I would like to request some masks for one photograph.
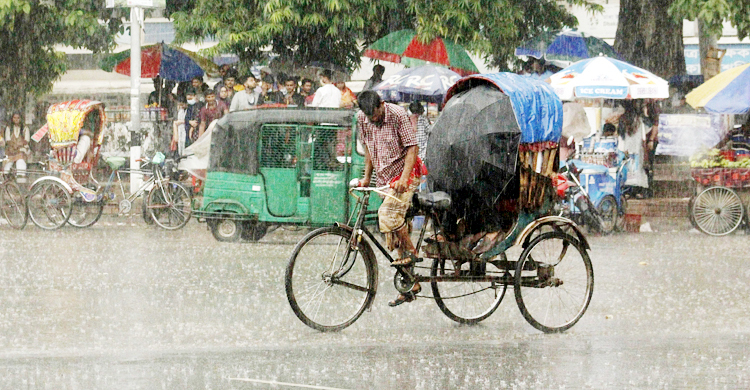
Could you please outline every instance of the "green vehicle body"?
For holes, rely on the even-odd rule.
[[[349,181],[363,176],[364,156],[362,146],[358,146],[355,111],[334,109],[284,108],[264,108],[230,113],[219,121],[213,131],[207,176],[204,184],[202,205],[196,211],[199,221],[206,220],[218,241],[234,241],[241,235],[252,241],[260,239],[268,226],[289,225],[316,227],[348,220],[356,204],[347,191]],[[379,201],[369,207],[377,209]]]

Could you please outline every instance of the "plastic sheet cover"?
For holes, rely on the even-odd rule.
[[[547,141],[559,142],[562,130],[563,117],[562,102],[549,85],[542,81],[510,73],[503,72],[499,73],[472,75],[459,80],[448,92],[446,96],[446,103],[454,95],[479,85],[489,83],[498,88],[509,97],[514,111],[517,123],[521,131],[521,143],[529,143]]]

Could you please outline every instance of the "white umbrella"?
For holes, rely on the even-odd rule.
[[[622,61],[607,57],[601,56],[577,62],[551,76],[548,80],[556,94],[563,100],[572,100],[576,98],[634,99],[645,98],[667,98],[669,94],[667,81],[646,70],[639,68]]]

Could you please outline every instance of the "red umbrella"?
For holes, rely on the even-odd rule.
[[[480,72],[462,46],[452,42],[437,38],[426,44],[420,42],[414,30],[406,29],[391,33],[376,41],[365,50],[364,56],[371,58],[397,63],[402,63],[408,66],[413,67],[424,65],[428,63],[442,65],[447,67],[463,76]]]

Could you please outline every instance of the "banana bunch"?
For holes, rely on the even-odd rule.
[[[728,166],[725,164],[734,163],[727,160],[721,155],[721,150],[715,148],[708,150],[699,152],[689,158],[689,163],[692,168],[704,168],[723,167]]]
[[[738,160],[727,162],[726,166],[724,167],[731,168],[750,168],[750,159],[746,158]]]

